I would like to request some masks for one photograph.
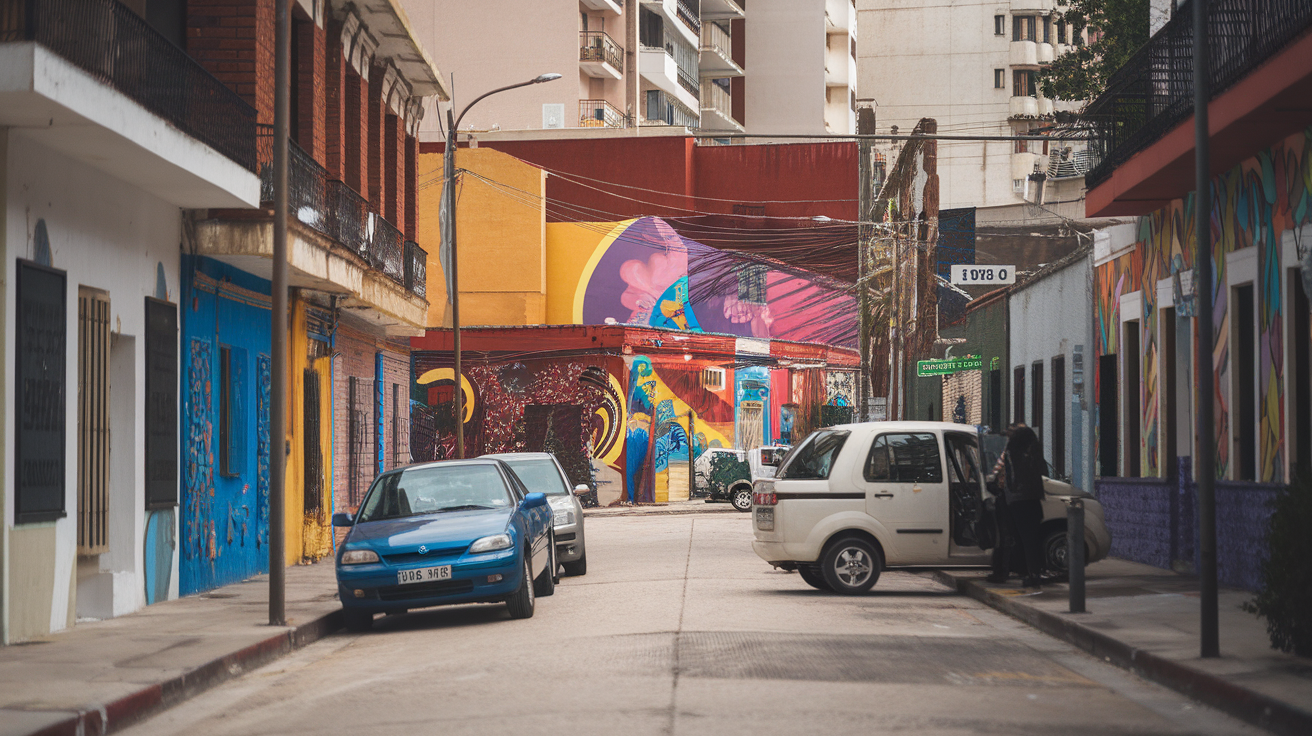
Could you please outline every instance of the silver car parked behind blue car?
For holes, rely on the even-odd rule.
[[[491,453],[482,457],[497,459],[507,463],[530,490],[545,493],[553,513],[553,527],[556,549],[556,558],[567,576],[585,576],[587,569],[586,545],[582,504],[576,497],[591,490],[582,483],[571,488],[569,478],[557,458],[549,452]]]
[[[554,593],[556,563],[552,511],[545,493],[531,492],[508,465],[494,458],[421,463],[378,475],[356,514],[334,513],[333,526],[350,527],[336,557],[336,575],[347,627],[358,632],[370,628],[375,613],[403,613],[412,609],[459,603],[505,602],[512,618],[532,617],[536,598]]]

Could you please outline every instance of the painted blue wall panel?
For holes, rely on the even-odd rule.
[[[210,258],[182,255],[181,304],[183,402],[181,434],[182,453],[180,594],[188,595],[239,581],[268,570],[268,403],[271,320],[269,282]],[[232,383],[233,438],[248,459],[229,476],[221,473],[219,443],[229,439],[221,430],[220,354],[223,346],[231,346],[230,359],[242,362],[234,372],[246,378]]]

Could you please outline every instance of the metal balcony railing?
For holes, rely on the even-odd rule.
[[[698,128],[700,123],[698,114],[690,110],[676,99],[660,90],[648,90],[645,97],[643,114],[644,124],[667,125]]]
[[[610,65],[622,73],[624,69],[624,53],[622,48],[606,33],[599,31],[580,31],[580,61],[591,62],[603,62]]]
[[[426,275],[427,255],[426,251],[413,241],[405,241],[405,281],[404,286],[413,293],[426,299]]]
[[[1046,175],[1050,179],[1071,178],[1084,176],[1096,165],[1097,160],[1094,152],[1089,150],[1074,150],[1060,146],[1059,141],[1054,141],[1054,145],[1050,150]]]
[[[730,94],[725,88],[711,80],[706,80],[701,83],[700,94],[700,105],[703,110],[713,110],[728,118],[732,118],[732,98]]]
[[[377,212],[367,200],[343,182],[334,178],[296,143],[289,141],[289,163],[288,180],[290,217],[339,243],[366,261],[368,265],[414,293],[423,296],[425,284],[421,274],[426,270],[426,261],[417,267],[410,261],[415,257],[407,246],[401,232]],[[271,208],[273,200],[272,126],[260,125],[257,140],[262,205]]]
[[[702,26],[700,19],[700,0],[677,0],[676,14],[679,20],[694,32],[699,34]]]
[[[1092,125],[1095,133],[1094,152],[1100,161],[1085,178],[1091,187],[1107,179],[1114,170],[1134,154],[1146,148],[1193,113],[1192,62],[1193,24],[1192,11],[1177,14],[1111,77],[1104,92],[1087,107],[1082,117]],[[1208,90],[1213,99],[1286,46],[1312,24],[1312,4],[1304,0],[1211,0],[1208,5],[1208,27],[1210,47]]]
[[[580,127],[592,127],[625,128],[628,122],[625,115],[617,108],[606,100],[589,100],[579,100],[579,113]]]
[[[256,110],[130,9],[116,0],[0,0],[0,42],[35,41],[104,83],[122,93],[187,134],[249,170],[256,170],[255,134]]]
[[[730,33],[726,31],[717,23],[706,23],[701,27],[700,42],[700,50],[718,52],[726,58],[732,59],[732,38]]]

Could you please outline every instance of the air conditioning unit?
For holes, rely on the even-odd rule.
[[[712,390],[722,390],[725,385],[725,378],[726,374],[725,369],[709,367],[703,369],[701,373],[701,383],[702,387]]]

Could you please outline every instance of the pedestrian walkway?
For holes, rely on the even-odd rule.
[[[0,736],[39,734],[96,734],[121,728],[334,631],[342,625],[331,559],[316,564],[290,567],[286,572],[286,627],[268,626],[268,579],[264,575],[195,596],[155,604],[133,614],[102,621],[80,622],[70,630],[25,643],[0,648]]]
[[[586,517],[601,516],[628,516],[717,513],[740,513],[730,503],[708,503],[703,499],[676,501],[665,504],[625,505],[603,507],[587,508],[583,511]]]
[[[1115,558],[1088,565],[1086,576],[1086,614],[1069,614],[1069,585],[1048,584],[1038,593],[1022,590],[1017,581],[1001,585],[986,583],[983,572],[943,572],[936,574],[943,583],[1120,666],[1277,733],[1312,734],[1312,661],[1271,649],[1264,621],[1240,608],[1253,594],[1240,590],[1221,588],[1219,600],[1220,659],[1200,659],[1198,579]]]

